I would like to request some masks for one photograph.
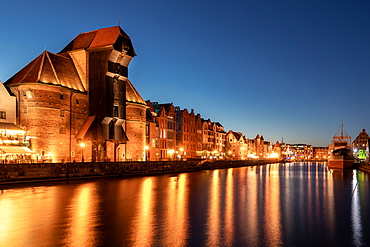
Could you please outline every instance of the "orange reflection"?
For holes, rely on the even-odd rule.
[[[165,233],[164,246],[186,246],[186,241],[188,232],[188,218],[187,214],[188,196],[188,191],[186,190],[186,186],[187,178],[188,174],[181,174],[177,177],[171,177],[168,188],[168,192],[166,209],[167,211],[165,221]]]
[[[267,238],[267,245],[272,246],[277,246],[282,245],[282,236],[281,221],[280,198],[280,189],[278,169],[278,165],[274,164],[269,166],[271,170],[270,171],[270,175],[267,179],[266,184],[266,192],[265,215],[265,222]]]
[[[139,193],[139,200],[137,210],[137,216],[134,220],[134,225],[133,229],[134,233],[134,246],[149,246],[152,244],[153,230],[152,224],[153,220],[152,204],[152,194],[153,178],[149,177],[150,178],[146,178],[142,185],[141,191]]]
[[[206,245],[209,246],[217,246],[219,245],[220,235],[220,217],[219,202],[220,198],[219,183],[219,170],[214,170],[209,193],[210,198],[209,198],[207,226],[207,236]]]
[[[93,221],[96,219],[97,210],[96,206],[98,202],[96,197],[93,196],[96,195],[96,183],[87,183],[89,184],[84,184],[78,187],[74,196],[71,203],[70,214],[70,224],[69,233],[66,240],[68,245],[75,246],[95,246],[96,236],[96,222]]]
[[[225,226],[223,230],[224,230],[225,234],[225,245],[232,245],[233,240],[234,224],[234,201],[233,197],[234,193],[233,178],[233,170],[234,169],[230,168],[227,170],[226,189],[226,198],[225,219]]]
[[[246,181],[245,186],[247,187],[247,191],[242,193],[244,198],[242,202],[243,204],[247,205],[246,210],[242,210],[247,214],[243,218],[243,225],[245,221],[246,227],[244,233],[247,242],[252,244],[250,246],[256,246],[258,242],[258,217],[259,219],[258,210],[258,182],[260,178],[258,175],[256,167],[248,167],[247,173],[245,173],[249,175],[247,177],[243,177],[242,181]]]
[[[31,187],[24,190],[16,190],[9,192],[0,193],[0,246],[41,246],[49,242],[51,237],[49,234],[45,234],[45,226],[53,227],[54,220],[53,218],[54,212],[50,209],[54,209],[55,197],[45,197],[45,193],[56,194],[56,189],[52,187],[47,189],[40,187],[36,188]],[[22,233],[22,237],[16,234]],[[34,210],[38,208],[43,210]]]
[[[13,241],[10,233],[15,230],[15,223],[17,222],[14,222],[15,216],[14,204],[12,200],[8,200],[6,199],[4,200],[0,200],[0,213],[1,211],[0,218],[0,244],[4,246],[8,245],[9,246]]]

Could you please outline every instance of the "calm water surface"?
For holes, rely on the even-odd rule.
[[[354,170],[343,172],[334,172],[327,169],[326,164],[318,163],[291,163],[195,172],[172,175],[132,178],[111,178],[88,180],[55,182],[1,187],[0,196],[0,246],[247,246],[370,246],[370,177],[368,173]]]

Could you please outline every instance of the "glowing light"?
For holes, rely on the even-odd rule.
[[[149,146],[145,146],[145,150],[149,150]]]
[[[82,142],[81,144],[80,142],[80,147],[82,148],[86,147],[86,144]]]
[[[276,153],[272,153],[270,156],[270,158],[278,158],[279,155]]]
[[[175,150],[173,149],[166,151],[170,154],[174,154],[175,152]]]

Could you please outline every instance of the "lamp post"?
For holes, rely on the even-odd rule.
[[[145,161],[148,161],[149,151],[149,146],[145,146]]]
[[[180,156],[181,160],[183,160],[184,152],[184,148],[180,148]]]
[[[173,159],[173,158],[175,151],[176,150],[172,149],[167,151],[168,153],[168,155],[169,153],[172,161]]]
[[[83,151],[86,145],[84,144],[86,143],[81,142],[80,144],[82,155],[82,162],[84,162],[84,152]]]

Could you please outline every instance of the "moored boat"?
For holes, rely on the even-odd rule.
[[[351,146],[351,137],[346,133],[344,131],[343,123],[342,123],[340,128],[339,129],[338,134],[333,137],[332,142],[329,146],[330,153],[328,161],[328,167],[332,169],[341,169],[350,168],[354,165],[354,161],[353,152]]]

